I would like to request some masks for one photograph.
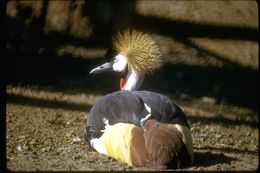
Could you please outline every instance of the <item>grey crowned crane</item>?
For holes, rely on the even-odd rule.
[[[118,53],[111,62],[106,63],[93,69],[90,73],[97,73],[106,71],[110,69],[114,71],[127,74],[126,79],[121,79],[120,84],[121,91],[115,92],[107,95],[100,99],[91,109],[89,113],[86,128],[86,137],[87,141],[97,152],[107,155],[127,164],[158,169],[173,168],[181,168],[189,166],[193,163],[193,155],[192,138],[189,125],[186,117],[181,108],[177,105],[168,97],[158,93],[147,91],[136,91],[142,83],[145,75],[151,73],[162,66],[163,62],[161,54],[158,47],[148,34],[129,30],[125,30],[113,38],[113,49]]]

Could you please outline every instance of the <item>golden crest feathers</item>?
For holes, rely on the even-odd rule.
[[[118,52],[127,57],[128,61],[128,67],[135,70],[139,73],[149,74],[158,69],[163,65],[163,59],[160,51],[159,48],[153,40],[150,35],[138,31],[127,29],[125,30],[120,32],[115,36],[112,38],[113,44],[113,49],[114,49]]]

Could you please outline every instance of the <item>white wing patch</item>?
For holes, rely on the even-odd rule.
[[[107,118],[105,117],[101,120],[103,120],[103,123],[107,125],[109,123]]]
[[[107,154],[107,152],[105,148],[103,139],[103,135],[99,138],[95,138],[90,140],[90,143],[93,148],[98,152],[102,154],[108,155]],[[105,129],[104,130],[100,130],[101,132],[105,132],[109,127],[110,129],[109,120],[105,117],[102,119],[105,125]]]
[[[112,126],[110,125],[109,124],[109,120],[107,118],[103,118],[103,121],[105,125],[106,123],[105,128],[104,130],[101,130],[99,131],[104,132]]]
[[[101,138],[95,138],[90,140],[90,143],[93,148],[98,152],[102,154],[107,155],[107,152],[105,148],[103,140],[103,136],[99,137]]]
[[[151,113],[151,109],[148,105],[144,103],[146,110],[150,113]]]
[[[140,123],[143,128],[145,123],[151,116],[151,109],[148,105],[144,103],[144,105],[147,111],[149,112],[145,117],[140,120]]]

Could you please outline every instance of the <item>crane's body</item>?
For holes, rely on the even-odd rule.
[[[146,124],[149,120],[154,119],[162,125],[169,124],[173,135],[181,136],[181,140],[179,140],[181,144],[179,149],[167,151],[170,154],[178,154],[186,158],[179,162],[179,167],[190,165],[193,159],[192,140],[189,130],[189,125],[185,115],[181,108],[170,99],[162,94],[146,91],[119,91],[107,95],[100,99],[92,108],[89,113],[89,117],[87,123],[87,138],[92,147],[102,154],[106,154],[130,165],[137,162],[135,159],[133,150],[134,146],[132,140],[139,141],[144,141],[144,137],[146,133],[144,129],[150,130],[152,129],[147,128]],[[147,160],[138,166],[145,166],[154,160],[150,160],[145,156],[150,152],[145,147],[145,143],[140,142],[139,146],[143,145],[143,149],[139,151],[138,156],[143,155],[143,160]],[[158,145],[164,145],[156,139],[154,139],[149,141]],[[135,130],[141,139],[135,138]],[[168,142],[172,140],[171,137],[168,137]],[[164,165],[171,161],[169,158]],[[165,157],[164,155],[160,155],[160,157]],[[149,117],[148,120],[144,118]]]
[[[193,160],[193,155],[192,138],[189,125],[186,116],[179,106],[175,104],[172,100],[162,94],[146,91],[137,91],[141,85],[146,75],[150,74],[160,68],[163,64],[163,60],[158,47],[149,35],[141,32],[126,30],[113,37],[113,50],[117,53],[110,62],[107,62],[93,69],[90,73],[99,73],[111,70],[125,74],[125,77],[120,80],[120,87],[121,91],[109,94],[100,99],[92,108],[89,113],[86,128],[86,134],[88,143],[99,153],[107,155],[127,164],[132,165],[156,168],[179,168],[186,167],[192,164]]]

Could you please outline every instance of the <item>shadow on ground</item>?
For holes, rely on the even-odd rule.
[[[194,152],[194,162],[193,166],[198,167],[207,167],[219,164],[229,164],[233,161],[235,161],[238,159],[231,157],[224,155],[226,154],[221,153],[215,154],[211,152]]]
[[[144,84],[141,89],[156,91],[162,93],[172,94],[178,97],[178,93],[185,93],[190,95],[195,98],[206,96],[215,98],[219,102],[224,102],[250,108],[254,110],[258,110],[258,96],[257,98],[258,89],[257,80],[259,71],[243,67],[224,66],[223,68],[211,67],[200,67],[185,65],[177,65],[167,64],[161,71],[151,76],[146,78]],[[7,55],[8,66],[6,79],[7,84],[36,85],[44,87],[51,87],[54,89],[66,89],[75,91],[76,90],[84,92],[89,91],[104,94],[116,91],[119,89],[119,75],[112,73],[94,75],[90,75],[89,72],[92,68],[104,61],[103,59],[96,60],[92,59],[74,58],[69,56],[57,57],[53,54],[47,54],[41,55],[29,53],[25,53],[10,51]],[[178,72],[182,72],[182,79],[177,76]]]
[[[10,103],[21,105],[25,105],[38,107],[43,108],[50,108],[63,109],[67,110],[78,111],[89,112],[90,108],[91,110],[92,105],[82,104],[77,104],[64,101],[51,100],[43,99],[32,98],[20,95],[14,94],[6,94],[7,98],[7,102]]]
[[[258,122],[251,120],[250,121],[246,120],[234,120],[219,116],[217,117],[210,117],[194,116],[190,116],[189,119],[191,123],[200,122],[202,124],[207,125],[209,122],[213,124],[220,124],[224,126],[237,125],[244,125],[249,126],[253,128],[257,128],[258,126]]]

